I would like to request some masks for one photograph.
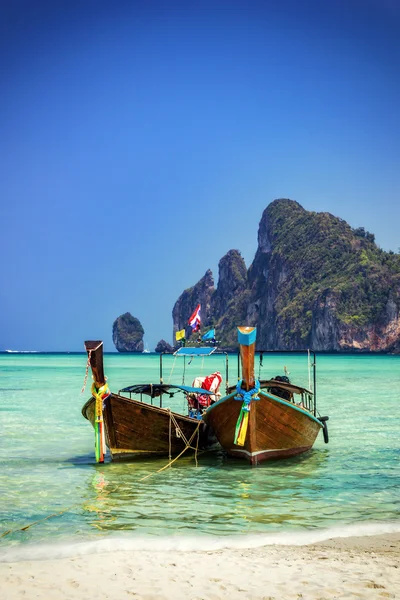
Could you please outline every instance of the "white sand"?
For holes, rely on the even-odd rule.
[[[33,599],[59,600],[98,599],[122,600],[134,598],[144,600],[157,599],[192,600],[239,599],[314,600],[358,598],[376,600],[387,598],[400,598],[400,533],[360,537],[338,538],[307,546],[266,546],[248,549],[228,549],[196,552],[135,550],[24,562],[0,562],[0,600]]]

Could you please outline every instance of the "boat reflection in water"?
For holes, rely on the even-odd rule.
[[[245,462],[229,460],[222,452],[203,454],[199,459],[197,468],[193,457],[183,457],[167,470],[158,472],[166,463],[161,459],[149,460],[132,463],[110,463],[106,467],[92,466],[88,481],[85,521],[88,525],[99,530],[126,535],[133,533],[143,535],[196,535],[200,534],[223,535],[274,530],[283,524],[305,527],[313,527],[313,518],[309,500],[324,497],[324,478],[327,472],[329,450],[319,449],[289,460],[264,462],[256,469],[249,469]],[[322,512],[333,507],[328,504],[321,507]]]

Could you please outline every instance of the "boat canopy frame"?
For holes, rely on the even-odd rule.
[[[316,355],[315,351],[310,349],[304,350],[272,350],[256,349],[255,356],[259,354],[260,364],[262,364],[262,359],[264,354],[306,354],[313,358],[311,364],[313,375],[313,392],[304,388],[290,384],[289,385],[292,388],[297,388],[299,391],[293,390],[296,393],[306,394],[311,396],[311,406],[309,409],[315,417],[317,416],[316,399],[317,399],[316,380]],[[288,389],[288,385],[283,382],[276,381],[272,379],[273,380],[266,380],[260,381],[261,387],[282,387],[282,389]],[[240,350],[237,355],[237,366],[238,380],[241,380],[240,371],[241,364],[240,357]]]
[[[229,383],[229,369],[228,352],[220,350],[214,347],[203,347],[204,352],[194,352],[201,349],[198,347],[181,347],[178,351],[170,352],[162,352],[160,355],[160,383],[163,384],[163,356],[168,355],[177,357],[180,356],[184,358],[184,370],[186,366],[186,357],[192,359],[197,356],[205,357],[210,355],[214,356],[218,355],[221,356],[225,356],[225,383],[226,393],[228,393]],[[185,352],[180,350],[185,349]]]
[[[155,397],[159,400],[158,408],[162,408],[163,398],[164,393],[171,399],[175,393],[182,392],[187,395],[192,394],[213,395],[213,392],[200,388],[189,386],[183,384],[175,384],[165,383],[163,379],[163,356],[168,355],[177,357],[178,356],[183,357],[184,361],[184,370],[186,367],[186,358],[190,358],[190,361],[197,356],[203,357],[213,355],[221,355],[225,356],[225,373],[226,389],[228,389],[229,381],[228,353],[226,352],[217,350],[217,348],[208,346],[209,347],[181,347],[179,351],[169,352],[168,351],[160,353],[160,364],[159,368],[160,376],[160,382],[156,384],[149,383],[127,386],[119,390],[118,395],[125,394],[129,394],[129,398],[132,399],[132,394],[140,395],[140,402],[143,402],[143,395],[150,397],[152,407]]]
[[[126,387],[119,390],[118,395],[122,393],[129,393],[129,397],[131,398],[133,394],[140,395],[140,401],[143,402],[143,395],[149,396],[151,399],[151,405],[153,405],[153,398],[160,398],[160,408],[162,408],[162,397],[165,393],[170,399],[177,393],[182,392],[185,394],[192,394],[190,393],[212,395],[212,392],[200,388],[182,385],[160,383],[156,384],[149,383],[147,384],[135,384]]]

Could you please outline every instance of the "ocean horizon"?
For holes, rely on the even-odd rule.
[[[270,544],[304,544],[334,536],[361,535],[400,531],[400,480],[398,428],[399,419],[400,357],[395,355],[317,353],[317,409],[321,415],[328,415],[329,444],[325,444],[321,433],[312,450],[302,455],[284,460],[267,461],[257,467],[226,457],[221,451],[199,455],[197,467],[193,457],[184,455],[170,469],[157,473],[168,459],[142,460],[128,463],[94,462],[94,430],[81,414],[81,408],[90,395],[90,376],[85,392],[81,393],[87,362],[86,352],[2,352],[0,356],[0,409],[2,426],[1,463],[0,560],[22,560],[30,548],[35,547],[35,556],[42,556],[51,551],[64,555],[79,546],[79,552],[97,552],[115,548],[201,548],[235,547]],[[110,388],[115,391],[133,383],[159,381],[159,354],[105,352],[105,370]],[[166,354],[163,376],[165,382],[190,384],[195,376],[220,370],[225,379],[225,354],[187,362],[183,373],[182,359]],[[262,366],[256,363],[256,377],[267,378],[282,374],[286,366],[291,382],[308,387],[309,376],[305,354],[265,354]],[[237,381],[237,356],[229,355],[229,384]],[[177,412],[184,412],[184,403],[171,398],[170,407]]]

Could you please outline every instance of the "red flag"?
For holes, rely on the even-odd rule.
[[[188,321],[188,323],[192,328],[192,332],[196,332],[200,330],[201,324],[200,312],[201,306],[199,303]]]

